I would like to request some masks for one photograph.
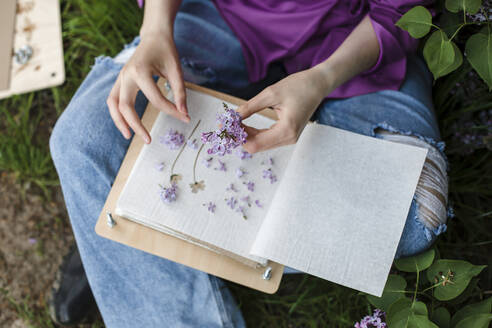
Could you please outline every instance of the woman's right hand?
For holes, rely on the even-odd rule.
[[[185,122],[189,122],[190,118],[187,110],[185,88],[178,53],[171,33],[143,34],[141,40],[134,53],[122,69],[109,95],[107,102],[111,116],[116,126],[126,139],[131,138],[130,128],[143,139],[145,143],[151,143],[150,135],[141,122],[134,108],[137,93],[140,89],[154,107]],[[166,99],[154,81],[153,75],[166,78],[173,91],[175,104]]]

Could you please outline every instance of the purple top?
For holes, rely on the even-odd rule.
[[[265,77],[268,65],[274,61],[281,61],[289,74],[312,67],[328,58],[339,46],[362,19],[368,13],[380,45],[380,53],[376,64],[370,69],[362,73],[343,84],[330,93],[329,98],[342,98],[364,94],[385,89],[398,90],[405,76],[406,70],[406,54],[416,50],[418,40],[414,39],[405,31],[394,25],[401,15],[416,5],[429,5],[433,0],[418,1],[414,0],[300,0],[295,1],[269,0],[214,0],[216,7],[240,40],[248,69],[250,82],[255,82]]]

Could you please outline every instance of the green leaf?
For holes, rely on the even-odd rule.
[[[426,35],[430,31],[432,24],[432,17],[429,11],[425,7],[421,6],[416,6],[408,11],[397,21],[395,25],[401,28],[406,31],[414,38],[420,38]]]
[[[460,295],[470,282],[471,278],[479,274],[486,266],[484,265],[480,266],[476,266],[468,262],[460,260],[437,260],[426,272],[427,278],[434,283],[438,283],[437,287],[435,287],[433,291],[434,295],[437,299],[443,301],[450,300]]]
[[[449,328],[450,326],[450,315],[449,311],[445,308],[444,307],[440,307],[433,311],[432,315],[431,316],[431,320],[441,328]]]
[[[492,314],[477,314],[479,315],[470,316],[464,319],[457,324],[455,328],[488,328],[489,324],[492,320]]]
[[[456,69],[462,62],[462,57],[460,51],[454,43],[448,39],[447,35],[442,30],[438,30],[433,32],[426,42],[423,51],[424,57],[430,70],[433,74],[435,79],[445,75]]]
[[[427,316],[421,315],[411,314],[408,318],[401,320],[390,327],[401,328],[440,328],[428,319]]]
[[[387,313],[387,323],[389,327],[405,327],[403,324],[409,321],[409,318],[413,315],[421,315],[427,317],[427,309],[425,304],[421,302],[412,302],[412,300],[408,298],[402,298],[391,305]],[[399,324],[399,326],[395,325]]]
[[[435,250],[436,249],[432,248],[424,252],[414,256],[395,260],[394,262],[397,269],[401,271],[408,272],[415,272],[424,270],[428,268],[432,263],[435,257]]]
[[[489,90],[492,90],[492,35],[487,28],[483,28],[481,32],[473,35],[467,40],[465,49],[468,60],[473,68],[474,68],[481,78],[486,82],[489,87]]]
[[[388,312],[389,306],[399,299],[404,297],[405,295],[404,293],[407,283],[405,279],[398,275],[392,274],[388,276],[383,293],[381,297],[377,297],[372,295],[367,295],[367,298],[370,303],[376,307]]]
[[[466,318],[470,316],[474,316],[480,314],[490,314],[492,311],[492,297],[490,297],[483,301],[476,303],[468,305],[457,311],[453,316],[451,322],[451,326],[454,327],[458,325],[462,321]]]
[[[457,12],[462,11],[466,12],[470,14],[474,14],[477,13],[483,1],[479,0],[446,0],[445,5],[446,9],[452,12],[457,13]]]

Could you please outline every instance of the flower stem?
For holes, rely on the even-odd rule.
[[[182,153],[187,144],[187,141],[190,140],[190,139],[198,127],[201,121],[200,119],[195,126],[187,139],[183,144],[173,163],[171,167],[171,177],[173,174],[174,168],[176,163],[178,159]]]
[[[195,183],[197,181],[196,178],[195,174],[197,161],[199,157],[200,152],[201,152],[205,144],[202,144],[198,151],[194,162],[193,169],[193,179]]]

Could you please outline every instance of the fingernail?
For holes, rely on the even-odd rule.
[[[150,138],[148,136],[144,136],[144,139],[145,143],[149,144],[150,142]]]

